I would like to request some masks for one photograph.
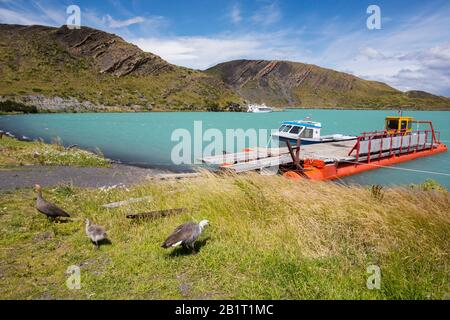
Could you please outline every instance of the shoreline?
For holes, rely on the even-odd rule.
[[[127,166],[142,169],[158,170],[162,172],[173,173],[175,174],[180,173],[191,173],[196,171],[194,170],[190,170],[187,168],[183,168],[178,170],[174,170],[171,166],[156,165],[146,164],[141,164],[130,161],[124,161],[111,158],[107,157],[102,157],[113,165]],[[32,143],[40,140],[47,145],[51,145],[53,143],[45,142],[42,138],[38,138],[32,139],[24,135],[20,137],[9,131],[5,130],[0,127],[0,134],[4,134],[6,136],[19,141],[24,142],[28,142]],[[92,154],[96,154],[91,150],[85,148],[77,146],[78,149],[88,152]]]
[[[34,184],[39,184],[45,187],[54,187],[64,185],[70,185],[82,188],[114,188],[118,187],[125,188],[140,184],[159,175],[171,174],[171,172],[157,169],[146,169],[120,164],[113,164],[111,168],[88,167],[64,166],[49,166],[33,165],[9,168],[5,170],[0,169],[0,193],[21,189],[31,188]]]
[[[24,189],[29,188],[36,184],[39,184],[45,187],[52,187],[67,184],[83,188],[102,188],[121,187],[132,186],[144,182],[149,179],[165,175],[172,176],[176,176],[182,172],[151,166],[140,166],[135,164],[120,162],[116,160],[103,157],[104,160],[110,163],[110,166],[85,165],[76,163],[72,164],[42,164],[34,162],[24,164],[20,161],[10,163],[7,161],[0,168],[0,192],[11,191],[17,189]],[[32,145],[37,140],[25,139],[21,139],[9,132],[0,130],[3,134],[11,140]],[[95,155],[94,153],[89,150],[78,148],[80,150]],[[194,171],[183,171],[183,173],[189,173]],[[44,142],[45,145],[52,146],[51,144]]]
[[[95,110],[71,111],[70,110],[64,111],[52,111],[54,112],[44,111],[35,113],[13,112],[0,112],[0,116],[22,115],[33,114],[44,114],[48,115],[55,114],[126,114],[141,113],[145,114],[158,113],[242,113],[246,114],[246,111],[230,111],[226,110],[222,111],[198,110],[163,110],[165,109],[148,111],[144,110],[113,110],[111,111],[99,110]],[[381,108],[359,107],[351,108],[341,107],[293,107],[291,108],[285,108],[280,110],[272,111],[275,113],[283,112],[293,110],[318,110],[341,111],[388,111],[417,112],[450,112],[450,107],[436,108],[425,109],[423,108]]]

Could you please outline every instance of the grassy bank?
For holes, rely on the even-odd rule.
[[[55,298],[84,299],[168,299],[330,299],[438,299],[449,298],[449,276],[450,198],[447,190],[437,189],[429,184],[423,188],[395,188],[375,193],[369,188],[340,186],[335,184],[287,180],[281,177],[266,177],[252,174],[238,177],[218,177],[210,175],[190,180],[154,182],[128,189],[95,190],[77,189],[67,186],[44,190],[44,195],[72,213],[71,223],[52,224],[34,210],[35,193],[30,189],[0,194],[0,299],[51,299]],[[159,246],[176,225],[191,220],[199,221],[206,218],[212,223],[200,238],[200,252],[194,256],[180,251],[165,251]],[[91,218],[108,229],[112,243],[95,250],[84,234],[83,217]],[[152,221],[130,221],[125,218],[126,214],[181,207],[189,208],[187,213]],[[68,290],[65,284],[67,267],[77,265],[81,267],[81,290]],[[381,269],[381,290],[367,290],[368,265],[378,265]],[[106,203],[151,195],[153,200],[110,210],[100,208]]]
[[[51,165],[74,166],[81,166],[106,167],[110,165],[110,161],[101,156],[82,150],[75,148],[67,149],[62,145],[60,141],[56,140],[51,144],[46,144],[39,141],[27,142],[4,136],[0,140],[0,168],[5,168],[17,166],[32,165]]]

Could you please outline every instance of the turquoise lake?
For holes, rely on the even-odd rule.
[[[126,163],[140,166],[166,168],[173,170],[187,170],[187,166],[174,166],[171,160],[171,151],[178,142],[171,141],[172,132],[177,129],[186,129],[192,133],[195,121],[202,121],[203,132],[210,128],[216,128],[225,134],[225,129],[277,129],[283,120],[294,120],[309,117],[314,121],[322,122],[322,134],[339,133],[357,135],[364,131],[369,131],[383,129],[385,115],[397,115],[396,111],[325,110],[301,109],[294,109],[283,112],[277,112],[268,114],[192,112],[186,113],[120,113],[106,114],[102,113],[82,114],[48,114],[0,116],[0,129],[10,132],[18,137],[25,136],[32,139],[41,138],[48,142],[57,137],[61,138],[65,145],[76,144],[88,150],[100,149],[106,157]],[[450,176],[384,168],[343,179],[346,183],[396,185],[422,182],[430,178],[450,188]],[[450,153],[446,153],[419,159],[398,165],[396,167],[450,174]],[[404,114],[420,120],[432,120],[436,130],[440,131],[441,141],[450,145],[450,112],[426,111],[404,112]],[[420,129],[426,129],[425,125],[421,125]]]

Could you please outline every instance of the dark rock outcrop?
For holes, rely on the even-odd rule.
[[[130,74],[139,75],[155,75],[166,72],[174,71],[174,66],[161,59],[160,57],[150,53],[144,52],[136,46],[126,42],[121,38],[115,35],[86,27],[71,30],[67,26],[63,26],[53,32],[53,36],[57,39],[58,43],[74,56],[91,57],[96,68],[100,73],[108,73],[118,77]]]
[[[2,37],[9,37],[10,39],[19,38],[29,42],[30,43],[38,37],[46,43],[40,43],[43,55],[51,55],[52,51],[48,48],[65,52],[70,56],[81,58],[86,58],[91,62],[93,67],[100,73],[105,73],[120,77],[131,74],[136,75],[157,75],[166,72],[174,71],[176,67],[166,62],[158,56],[151,53],[144,52],[135,45],[128,43],[118,36],[98,30],[87,27],[82,27],[79,29],[70,29],[66,26],[57,28],[42,26],[30,26],[10,25],[0,24],[0,32],[3,33]]]

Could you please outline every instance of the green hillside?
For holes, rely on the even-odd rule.
[[[422,91],[401,92],[383,83],[364,80],[348,74],[312,65],[284,61],[240,60],[223,63],[203,72],[173,65],[153,54],[145,52],[115,35],[86,27],[73,31],[64,26],[60,28],[37,26],[0,25],[0,102],[7,103],[7,107],[0,104],[0,113],[10,106],[10,101],[36,107],[39,112],[84,111],[132,111],[159,110],[163,111],[182,110],[238,111],[248,103],[264,103],[277,107],[344,108],[369,108],[450,109],[450,99],[436,96]]]
[[[0,73],[2,80],[0,88],[0,96],[10,99],[16,99],[28,103],[40,103],[33,96],[58,97],[64,99],[75,99],[81,102],[88,101],[93,104],[86,104],[87,109],[105,109],[111,111],[125,109],[182,110],[215,108],[215,103],[224,108],[230,101],[238,102],[242,101],[219,80],[201,72],[171,65],[155,55],[143,52],[135,46],[127,43],[117,36],[89,28],[78,30],[70,30],[66,27],[56,28],[36,26],[24,26],[0,25]],[[74,109],[84,109],[75,104]]]
[[[282,61],[250,60],[238,60],[220,64],[206,71],[210,74],[217,76],[244,98],[256,102],[282,107],[286,107],[373,108],[379,109],[388,108],[439,109],[450,109],[450,99],[433,95],[427,93],[417,94],[418,91],[404,93],[380,82],[364,80],[352,75],[312,65],[294,62]]]

